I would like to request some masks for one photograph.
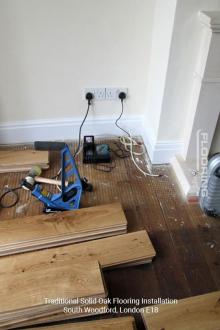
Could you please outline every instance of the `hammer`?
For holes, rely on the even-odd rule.
[[[35,166],[33,167],[32,167],[28,174],[23,181],[23,183],[22,185],[24,189],[28,190],[32,187],[33,187],[36,182],[39,183],[43,183],[50,184],[58,186],[60,186],[62,185],[61,180],[50,179],[46,178],[40,177],[40,175],[42,172],[41,168],[39,166]],[[68,182],[66,180],[65,185],[66,186],[68,186]]]

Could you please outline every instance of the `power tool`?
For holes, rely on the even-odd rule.
[[[74,159],[71,153],[67,144],[63,142],[58,142],[36,141],[34,144],[36,150],[53,151],[60,151],[61,157],[61,171],[60,169],[61,181],[49,179],[39,177],[41,170],[37,167],[33,168],[29,173],[27,177],[22,181],[22,187],[31,191],[32,195],[38,199],[43,203],[45,207],[44,212],[46,213],[67,210],[71,210],[78,209],[80,205],[81,196],[83,191],[92,191],[93,188],[91,184],[89,184],[86,178],[81,178],[79,173]],[[52,193],[43,188],[39,183],[44,183],[42,182],[60,186],[60,193]]]
[[[96,144],[95,141],[94,136],[90,135],[92,136],[84,136],[83,151],[83,163],[109,163],[111,160],[110,149],[108,145],[109,144]]]
[[[209,216],[216,216],[214,217],[220,216],[220,153],[218,153],[214,155],[209,159],[206,173],[203,175],[202,182],[199,195],[200,203],[200,205],[203,211]]]

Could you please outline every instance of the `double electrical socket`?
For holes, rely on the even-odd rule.
[[[83,97],[85,100],[85,97],[88,92],[92,93],[94,95],[94,99],[98,101],[105,101],[103,100],[110,101],[115,101],[119,99],[119,93],[122,92],[126,93],[127,96],[128,94],[128,89],[126,88],[85,88],[84,90]]]

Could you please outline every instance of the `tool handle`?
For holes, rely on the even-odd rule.
[[[48,151],[59,151],[65,148],[66,147],[66,143],[62,142],[58,142],[42,141],[36,141],[35,140],[34,145],[35,150]]]
[[[42,183],[50,184],[58,186],[61,186],[62,185],[60,180],[58,180],[46,178],[35,176],[37,177],[34,177],[35,182]],[[66,180],[65,185],[66,186],[68,186],[68,182]]]

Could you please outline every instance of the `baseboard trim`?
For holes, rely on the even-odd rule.
[[[183,152],[184,145],[182,141],[177,140],[177,141],[170,140],[166,141],[156,141],[156,137],[152,129],[145,127],[149,125],[144,124],[142,130],[142,136],[148,152],[148,154],[152,164],[158,165],[161,164],[166,164],[170,163],[171,159],[177,154],[182,154]]]
[[[41,120],[36,120],[4,123],[0,124],[0,144],[21,143],[29,143],[38,140],[66,140],[77,139],[79,129],[82,119],[66,118],[57,118],[59,119]],[[106,118],[102,119],[88,119],[83,127],[82,135],[97,135],[95,136],[104,135],[106,136],[111,135],[122,135],[122,131],[115,126],[115,119],[111,118]],[[120,121],[121,125],[135,135],[141,135],[142,131],[142,116],[138,116],[134,117],[129,117]]]
[[[38,140],[70,140],[78,138],[78,132],[82,119],[66,118],[59,119],[23,121],[6,123],[0,124],[0,144],[29,143]],[[162,164],[169,163],[173,156],[177,154],[181,154],[183,149],[183,143],[180,141],[161,141],[155,142],[155,138],[151,129],[147,130],[142,116],[130,116],[120,121],[120,125],[127,130],[133,135],[142,136],[148,152],[152,164]],[[83,128],[82,135],[109,136],[117,136],[122,135],[123,132],[115,126],[115,118],[104,118],[102,119],[88,119]]]
[[[152,159],[152,163],[155,164],[163,164],[170,163],[172,158],[176,155],[178,154],[182,154],[184,145],[182,141],[158,141],[155,145]]]

